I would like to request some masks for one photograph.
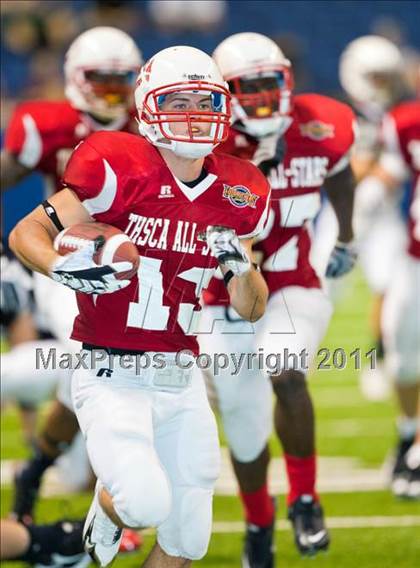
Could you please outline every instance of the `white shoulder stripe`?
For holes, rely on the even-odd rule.
[[[105,179],[101,190],[97,196],[93,198],[84,200],[82,203],[91,216],[92,215],[107,212],[111,207],[115,198],[117,190],[117,176],[108,162],[104,158],[103,160],[105,171]]]
[[[252,232],[242,235],[238,235],[239,238],[244,239],[252,238],[257,236],[263,229],[265,225],[266,221],[268,221],[269,214],[271,202],[271,187],[264,210],[255,227]]]
[[[38,128],[33,118],[29,113],[22,116],[22,121],[25,133],[25,139],[21,151],[18,156],[19,163],[28,168],[33,168],[38,165],[39,162],[42,155],[42,140]]]

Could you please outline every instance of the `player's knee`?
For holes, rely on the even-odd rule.
[[[134,476],[121,482],[120,489],[113,498],[114,506],[117,514],[126,526],[134,528],[151,527],[155,527],[163,523],[169,515],[171,506],[171,494],[168,481],[163,471],[158,465],[150,467],[150,464],[145,464],[144,469]]]
[[[181,490],[181,493],[174,496],[177,511],[169,523],[165,523],[158,531],[158,541],[160,546],[168,555],[185,558],[189,560],[198,560],[204,557],[207,551],[211,535],[212,519],[212,490],[198,487],[189,487]]]
[[[212,522],[212,491],[200,488],[192,488],[184,498],[182,506],[181,526],[185,527],[189,525],[190,530],[181,530],[181,542],[184,557],[193,560],[198,560],[204,557],[207,551],[210,539]]]
[[[398,373],[395,374],[395,384],[399,387],[412,387],[420,384],[420,370],[414,366],[406,366],[400,369]]]
[[[292,370],[286,370],[277,375],[271,377],[274,392],[277,398],[284,404],[292,404],[296,398],[302,394],[302,392],[307,390],[306,378],[303,372]]]
[[[236,412],[223,415],[223,424],[229,447],[236,460],[242,462],[247,463],[255,460],[260,454],[265,447],[271,431],[271,404],[270,404],[268,416],[264,413],[252,412]]]

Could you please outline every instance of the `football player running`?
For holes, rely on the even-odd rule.
[[[136,131],[133,92],[135,81],[143,62],[141,53],[130,36],[115,27],[96,27],[82,33],[73,42],[66,53],[64,67],[66,100],[24,102],[17,106],[6,131],[5,146],[1,154],[1,186],[3,190],[13,186],[35,170],[43,174],[50,194],[62,188],[61,179],[66,164],[74,148],[92,132],[107,130]],[[13,516],[28,523],[32,518],[33,508],[44,472],[72,442],[80,429],[72,408],[70,390],[70,372],[61,371],[56,400],[52,406],[37,442],[33,458],[17,473]],[[78,350],[78,343],[69,340],[72,324],[78,312],[74,293],[36,272],[33,279],[36,307],[43,323],[60,343],[62,352]],[[52,370],[39,369],[34,373],[35,348],[32,344],[7,353],[7,365],[11,378],[18,379],[24,396],[35,375],[39,383],[44,375],[44,382],[51,380]],[[57,345],[44,343],[44,353]],[[25,357],[24,352],[30,349],[33,356]]]
[[[272,189],[271,208],[266,226],[253,247],[270,292],[266,314],[255,328],[242,320],[229,305],[221,280],[213,279],[205,295],[207,305],[203,313],[200,340],[200,348],[207,353],[236,353],[236,361],[248,354],[256,355],[253,364],[245,363],[239,372],[230,365],[213,377],[217,397],[247,520],[247,529],[243,559],[243,567],[268,568],[274,565],[272,547],[275,507],[267,487],[267,471],[269,460],[268,439],[271,431],[272,409],[272,387],[275,394],[275,429],[283,447],[290,488],[288,495],[288,515],[293,525],[297,547],[302,554],[313,554],[328,547],[329,539],[315,487],[316,461],[313,406],[306,382],[309,364],[327,328],[332,308],[309,261],[310,243],[308,225],[320,208],[320,186],[325,187],[338,219],[339,238],[328,262],[327,276],[335,278],[344,275],[353,267],[355,256],[352,244],[352,212],[354,180],[349,163],[349,152],[354,140],[353,127],[354,115],[349,107],[330,98],[314,94],[292,95],[293,81],[290,63],[272,40],[257,33],[241,33],[228,37],[215,50],[214,57],[231,89],[235,121],[227,142],[219,150],[263,163]],[[256,361],[262,349],[263,355],[280,354],[283,358],[269,376]],[[297,358],[288,365],[283,355]]]
[[[377,364],[374,369],[369,367],[361,371],[360,384],[363,393],[369,400],[381,400],[390,395],[390,381],[384,366],[384,349],[380,324],[383,299],[394,272],[395,261],[405,250],[407,237],[401,210],[402,189],[383,195],[371,175],[379,158],[382,144],[381,123],[385,113],[403,100],[408,98],[408,88],[404,79],[404,58],[398,47],[387,39],[379,36],[371,35],[360,37],[350,42],[341,55],[339,63],[339,74],[340,82],[356,113],[358,124],[358,134],[352,159],[352,163],[358,182],[355,194],[355,229],[361,266],[369,286],[374,294],[371,311],[371,327],[374,338],[377,357]]]
[[[198,297],[220,264],[232,304],[244,320],[255,321],[263,314],[268,294],[266,283],[250,261],[252,237],[260,231],[269,209],[269,185],[259,170],[247,161],[212,153],[213,149],[227,138],[230,120],[230,94],[219,70],[211,57],[194,48],[182,46],[162,50],[143,66],[135,92],[141,136],[114,132],[95,133],[76,148],[64,173],[65,189],[50,198],[50,206],[55,209],[59,228],[79,223],[105,222],[124,230],[138,247],[140,262],[138,273],[132,280],[117,280],[118,272],[128,270],[130,263],[94,266],[91,246],[61,258],[51,244],[59,231],[41,206],[19,223],[10,236],[11,245],[18,257],[32,268],[76,288],[80,315],[76,319],[71,338],[83,342],[83,352],[91,357],[91,368],[76,370],[72,378],[72,400],[87,446],[89,457],[98,480],[94,497],[85,526],[86,547],[101,566],[110,564],[117,553],[122,527],[157,527],[157,543],[143,565],[150,567],[183,567],[205,555],[210,537],[213,487],[219,471],[219,453],[216,424],[208,402],[202,376],[193,365],[199,349],[195,335],[200,308]],[[226,188],[238,193],[241,209],[225,196]],[[113,363],[96,361],[98,352],[113,357]],[[127,355],[137,362],[127,368]]]
[[[386,364],[394,381],[400,412],[398,423],[400,436],[392,476],[392,490],[396,496],[420,499],[420,296],[420,100],[397,104],[384,118],[382,130],[384,143],[384,148],[378,164],[366,181],[375,186],[385,201],[411,174],[412,180],[408,224],[408,243],[407,252],[399,256],[393,271],[394,273],[385,296],[382,314],[382,329],[386,351]]]

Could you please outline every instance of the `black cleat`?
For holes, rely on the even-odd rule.
[[[11,517],[27,525],[33,523],[33,509],[38,496],[40,485],[40,480],[37,478],[33,478],[28,467],[24,466],[20,471],[16,472],[14,479],[14,486],[15,490],[13,508],[12,507]]]
[[[407,467],[407,487],[404,496],[409,499],[420,500],[420,443],[414,443],[411,447],[405,456],[405,463]]]
[[[413,469],[409,469],[408,483],[408,487],[406,497],[409,499],[420,500],[420,466]]]
[[[325,525],[322,507],[315,501],[311,495],[302,495],[288,508],[288,518],[291,522],[293,527],[296,546],[302,555],[314,556],[317,552],[327,550],[330,542],[330,538]]]
[[[411,474],[410,470],[406,462],[406,456],[408,451],[412,445],[414,440],[413,438],[405,440],[400,439],[397,446],[395,453],[394,463],[392,471],[391,488],[393,493],[396,497],[403,498],[408,496],[409,488],[409,481]]]
[[[274,545],[273,541],[275,525],[275,517],[272,523],[269,527],[262,527],[252,524],[247,524],[242,560],[242,568],[274,568]]]

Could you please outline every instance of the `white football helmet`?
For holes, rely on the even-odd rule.
[[[359,37],[349,43],[341,55],[339,62],[339,77],[342,87],[355,103],[371,105],[375,106],[382,112],[393,103],[396,96],[396,91],[401,89],[403,65],[403,59],[399,48],[386,38],[373,35]]]
[[[132,103],[132,93],[136,78],[143,62],[141,53],[132,38],[121,30],[111,27],[95,27],[79,35],[73,42],[67,52],[65,58],[64,70],[66,83],[65,94],[73,106],[80,110],[91,114],[101,120],[113,120],[126,116]]]
[[[262,34],[254,33],[237,33],[224,40],[215,50],[213,56],[230,88],[232,95],[232,108],[235,121],[240,121],[248,134],[258,137],[263,137],[276,132],[283,132],[290,125],[291,100],[293,85],[293,79],[290,62],[284,55],[275,42]]]
[[[139,132],[154,145],[171,150],[176,154],[191,159],[205,156],[212,152],[215,146],[227,138],[230,122],[230,96],[227,85],[212,58],[196,48],[184,46],[177,46],[162,50],[145,63],[140,73],[135,91],[135,99],[139,117]],[[177,108],[169,110],[162,110],[162,106],[173,93],[192,95],[203,95],[208,101],[209,109],[203,110],[192,108]],[[175,125],[187,124],[186,134],[174,134]],[[198,129],[199,124],[211,125],[208,135],[203,135]],[[182,104],[178,107],[189,107]]]

